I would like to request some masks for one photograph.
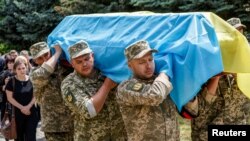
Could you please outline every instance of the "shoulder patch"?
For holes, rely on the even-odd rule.
[[[127,90],[132,90],[134,83],[135,82],[130,82],[126,85],[125,85]]]
[[[141,83],[135,83],[132,89],[135,91],[139,91],[143,88],[143,84]]]
[[[128,90],[136,91],[139,92],[143,89],[144,85],[143,83],[136,82],[132,82],[128,84],[126,88]]]
[[[70,103],[74,103],[76,100],[74,96],[75,95],[70,94],[72,93],[69,93],[65,94],[65,100]]]
[[[72,102],[72,98],[73,100],[72,95],[68,95],[67,98],[68,102]]]

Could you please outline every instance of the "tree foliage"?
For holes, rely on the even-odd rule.
[[[94,0],[96,1],[90,0],[61,0],[61,5],[57,7],[57,11],[62,14],[64,15],[77,14],[81,14],[98,13],[102,13],[115,12],[119,12],[124,11],[130,9],[126,6],[128,6],[128,2],[125,0]]]
[[[0,38],[1,42],[7,42],[5,43],[15,44],[20,46],[20,48],[26,48],[31,44],[38,41],[44,40],[47,36],[53,29],[63,17],[55,12],[52,6],[56,4],[56,0],[38,0],[40,1],[32,0],[4,0],[4,5],[1,11],[1,16],[2,18],[0,22],[0,31],[1,33]]]
[[[233,0],[163,0],[0,0],[0,42],[8,43],[21,46],[19,48],[26,48],[35,42],[45,40],[48,35],[61,20],[65,16],[73,14],[105,13],[112,12],[120,12],[145,11],[149,11],[165,13],[170,12],[185,12],[208,11],[215,13],[224,19],[228,19],[232,17],[239,17],[242,21],[245,24],[249,27],[248,30],[250,29],[250,0],[241,0],[237,1]]]
[[[180,10],[184,12],[197,11],[210,11],[215,13],[225,20],[226,20],[233,17],[237,17],[241,19],[242,23],[243,23],[248,27],[246,32],[245,34],[249,33],[250,25],[250,1],[248,0],[241,0],[237,1],[233,0],[215,0],[211,1],[199,0],[189,0],[189,2],[187,4],[180,6]]]
[[[96,1],[90,0],[61,0],[62,4],[61,3],[61,8],[62,8],[60,12],[65,14],[65,15],[69,14],[100,13],[111,12],[115,12],[128,11],[126,12],[135,11],[139,11],[143,10],[146,11],[161,12],[165,13],[170,12],[187,12],[208,11],[213,12],[221,17],[226,20],[232,17],[239,17],[243,23],[250,27],[250,0],[241,0],[237,1],[233,0],[208,0],[210,1],[204,0],[126,0],[94,0]]]

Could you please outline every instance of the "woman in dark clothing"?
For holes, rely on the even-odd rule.
[[[15,108],[16,130],[17,128],[17,137],[16,141],[35,141],[36,139],[36,130],[37,124],[38,122],[34,104],[35,103],[35,99],[33,95],[33,87],[28,75],[26,74],[27,70],[27,63],[24,62],[19,60],[16,60],[13,67],[14,71],[16,75],[10,79],[6,86],[6,92],[8,100]]]
[[[0,77],[0,93],[2,100],[0,105],[1,107],[1,121],[4,115],[7,99],[7,97],[5,91],[5,87],[7,83],[12,76],[14,76],[13,69],[14,59],[12,58],[8,55],[7,57],[6,55],[5,62],[5,67],[3,71],[1,72]]]

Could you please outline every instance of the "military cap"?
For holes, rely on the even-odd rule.
[[[238,18],[231,18],[227,20],[228,23],[236,28],[241,27],[246,28],[246,26],[242,24],[241,25],[241,20]]]
[[[40,42],[33,44],[30,48],[30,52],[33,59],[35,59],[50,51],[50,50],[46,42]]]
[[[153,49],[151,49],[148,42],[144,40],[140,40],[142,41],[138,41],[128,46],[125,50],[125,56],[126,56],[128,61],[132,60],[133,59],[137,59],[142,57],[149,52],[157,52],[157,50]]]
[[[88,43],[82,40],[78,42],[68,48],[69,54],[70,54],[70,58],[73,59],[79,57],[79,56],[87,54],[92,52],[92,51],[89,47]]]

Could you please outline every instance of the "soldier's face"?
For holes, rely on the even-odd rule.
[[[35,59],[34,58],[35,63],[39,65],[40,66],[45,62],[49,60],[51,56],[50,53],[51,52],[48,52],[44,54]]]
[[[236,29],[243,34],[244,32],[244,28],[243,27],[240,27],[236,28]]]
[[[141,58],[137,59],[134,59],[128,62],[128,64],[131,69],[136,77],[143,79],[148,79],[152,77],[154,73],[155,67],[155,65],[153,57],[151,52],[148,53]]]
[[[88,53],[90,54],[83,55],[78,57],[71,60],[72,67],[73,67],[75,71],[81,75],[86,77],[90,75],[93,70],[94,62],[93,53]]]

